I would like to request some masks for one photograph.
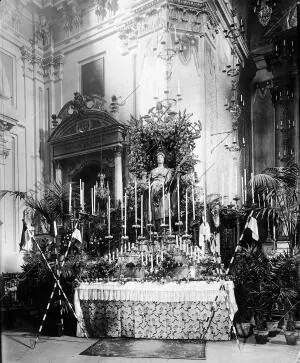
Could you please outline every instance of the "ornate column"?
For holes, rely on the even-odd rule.
[[[121,200],[123,192],[123,181],[122,162],[122,146],[118,146],[114,148],[114,165],[115,169],[114,176],[114,185],[115,199],[116,203],[120,200]]]

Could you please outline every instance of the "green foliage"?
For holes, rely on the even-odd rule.
[[[195,146],[193,125],[190,119],[191,115],[189,115],[184,111],[174,115],[165,115],[162,117],[154,117],[149,115],[145,121],[141,118],[138,120],[132,117],[128,131],[129,137],[129,166],[130,172],[134,173],[140,179],[143,172],[149,173],[152,169],[156,167],[156,153],[159,148],[164,149],[166,156],[166,163],[169,168],[176,168],[180,167],[182,173],[187,173],[191,171],[195,163],[193,159],[192,153]]]

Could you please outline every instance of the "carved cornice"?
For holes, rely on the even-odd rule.
[[[47,57],[42,60],[42,66],[44,74],[44,77],[48,77],[50,79],[55,79],[60,80],[64,77],[63,76],[64,55],[60,54],[55,56],[52,55]]]
[[[72,32],[78,32],[80,29],[82,25],[82,18],[83,12],[81,8],[80,10],[79,4],[76,3],[72,1],[71,2],[65,3],[65,2],[56,7],[62,18],[63,23],[64,25],[63,27],[67,36],[70,36]]]

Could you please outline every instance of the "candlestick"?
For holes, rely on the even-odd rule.
[[[125,193],[124,202],[124,235],[127,236],[126,232],[127,230],[127,193]]]
[[[135,177],[135,225],[137,225],[137,180]]]
[[[178,215],[178,221],[182,220],[181,219],[180,214],[180,181],[179,177],[180,178],[178,174],[177,177],[177,199]]]
[[[162,187],[162,192],[163,208],[163,223],[165,226],[165,200],[164,185],[164,181]]]
[[[108,236],[110,236],[110,194],[108,197],[108,207],[107,211],[108,215]]]
[[[69,187],[69,212],[71,215],[72,211],[72,185],[70,182]]]
[[[241,179],[241,192],[242,200],[242,204],[244,204],[244,180],[242,176]]]
[[[170,197],[170,193],[168,193],[168,205],[169,221],[169,234],[172,235],[172,231],[171,220],[171,204]]]
[[[195,221],[195,205],[194,190],[194,185],[192,185],[192,205],[193,217],[193,221]]]
[[[186,235],[188,232],[188,197],[187,188],[186,191]]]
[[[245,204],[247,200],[247,184],[246,173],[246,169],[244,169],[244,200]]]
[[[141,194],[141,236],[143,236],[143,194]]]
[[[254,174],[255,173],[251,172],[251,184],[252,198],[252,204],[254,204]]]
[[[151,224],[152,219],[151,204],[151,186],[150,179],[149,177],[148,188],[148,212],[149,224]]]

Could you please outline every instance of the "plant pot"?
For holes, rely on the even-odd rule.
[[[246,338],[250,336],[251,334],[251,323],[243,322],[241,323],[236,323],[236,326],[237,334],[239,337]]]
[[[269,332],[269,337],[274,337],[276,336],[278,332],[277,327],[278,329],[278,321],[270,321],[266,323],[267,325],[267,329]]]
[[[257,344],[266,344],[268,341],[268,337],[269,331],[267,330],[254,330],[255,339]]]
[[[294,331],[285,331],[284,336],[285,334],[286,342],[289,345],[296,345],[297,343],[298,332]]]

